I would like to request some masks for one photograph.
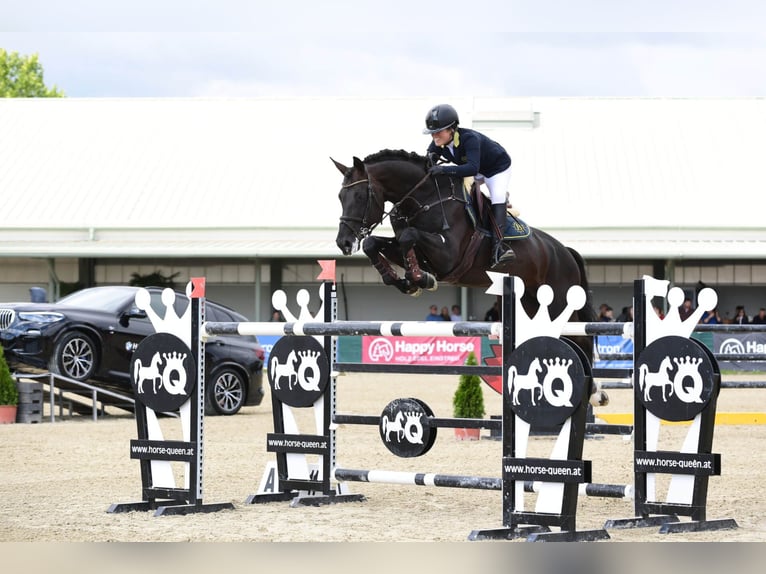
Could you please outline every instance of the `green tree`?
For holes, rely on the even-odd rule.
[[[46,87],[43,78],[43,68],[38,59],[38,55],[34,54],[30,56],[21,55],[17,52],[9,52],[4,49],[0,48],[0,97],[64,97],[64,93],[55,86],[50,88]]]

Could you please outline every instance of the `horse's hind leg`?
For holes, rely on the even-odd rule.
[[[380,274],[384,284],[394,286],[403,293],[415,296],[420,295],[422,291],[418,286],[413,284],[409,279],[400,277],[388,261],[394,256],[399,255],[399,250],[398,246],[393,245],[395,240],[371,236],[364,240],[362,247],[364,252],[368,257],[374,267]]]

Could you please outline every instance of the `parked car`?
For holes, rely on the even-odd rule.
[[[129,369],[133,352],[144,338],[156,332],[145,312],[136,306],[134,297],[139,287],[121,286],[103,286],[80,290],[54,303],[22,303],[0,304],[0,338],[8,361],[45,369],[78,381],[89,380],[132,392]],[[264,397],[263,382],[264,351],[255,336],[218,336],[209,339],[205,347],[206,389],[206,411],[227,415],[235,414],[245,405],[259,405]],[[206,300],[206,321],[247,322],[246,317],[223,305]],[[162,288],[149,288],[152,308],[163,317],[166,310],[161,300]],[[185,295],[176,293],[175,311],[179,316],[190,303]]]

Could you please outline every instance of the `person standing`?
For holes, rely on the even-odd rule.
[[[457,321],[462,321],[461,309],[460,306],[455,304],[451,306],[450,320],[454,322]]]

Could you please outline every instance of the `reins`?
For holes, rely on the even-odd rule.
[[[395,203],[389,211],[385,211],[384,205],[380,204],[377,196],[374,192],[369,178],[362,179],[342,185],[341,189],[346,189],[362,183],[367,183],[367,207],[362,218],[346,216],[341,216],[340,221],[351,229],[359,239],[369,236],[376,227],[381,224],[389,217],[398,212],[403,202],[411,198],[412,194],[424,184],[429,179],[430,174],[426,173],[410,190]],[[448,229],[449,227],[444,210],[443,203],[451,199],[456,199],[452,193],[448,199],[442,199],[438,182],[435,182],[439,199],[431,204],[421,204],[415,200],[418,206],[417,211],[409,216],[400,216],[408,224],[423,211],[428,211],[432,206],[442,205],[442,215],[444,220],[443,229]],[[370,209],[373,197],[383,213],[379,222],[367,224],[367,215]],[[349,224],[348,221],[359,222],[361,226],[357,234]]]

